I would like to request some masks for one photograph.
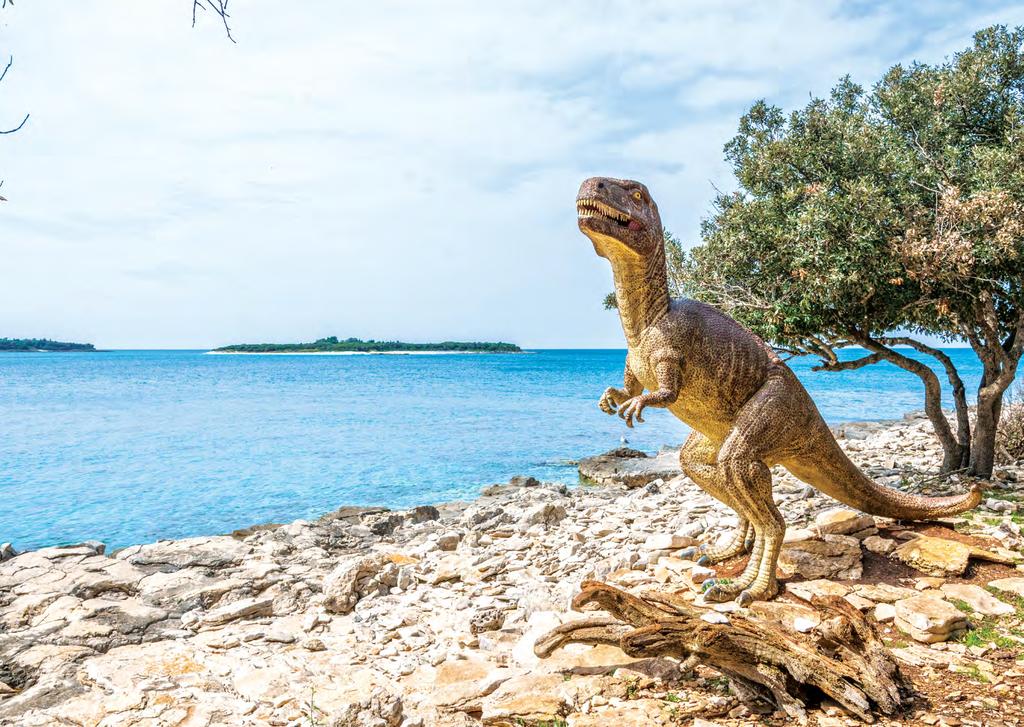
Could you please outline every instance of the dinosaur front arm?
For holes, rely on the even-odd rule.
[[[618,407],[627,401],[643,392],[643,385],[630,369],[627,361],[624,373],[624,387],[620,389],[615,387],[610,387],[605,390],[599,401],[599,407],[607,414],[611,415],[615,414]]]
[[[662,408],[670,406],[678,399],[680,387],[680,370],[677,358],[660,360],[655,367],[655,374],[658,386],[657,390],[645,394],[635,395],[621,406],[618,411],[619,416],[624,419],[628,427],[632,428],[634,419],[639,423],[643,422],[642,413],[644,409],[649,406]]]

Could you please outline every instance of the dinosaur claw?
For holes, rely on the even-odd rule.
[[[697,565],[702,566],[707,566],[711,564],[711,558],[707,555],[701,555],[696,561]]]
[[[735,599],[737,604],[741,607],[746,607],[755,600],[753,594],[747,589],[743,589],[740,593]]]
[[[691,546],[681,550],[677,552],[678,557],[682,559],[688,560],[692,558],[697,554],[699,550],[699,546]]]

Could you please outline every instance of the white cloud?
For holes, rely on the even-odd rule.
[[[0,335],[34,335],[92,340],[102,346],[200,346],[245,340],[295,339],[327,334],[410,338],[504,338],[530,345],[621,345],[618,323],[598,305],[611,276],[575,228],[572,202],[579,180],[592,173],[639,177],[650,183],[670,228],[692,241],[716,186],[731,184],[720,150],[744,109],[758,96],[788,106],[825,92],[843,72],[869,83],[889,64],[915,57],[933,61],[967,43],[973,29],[998,19],[1024,23],[1014,6],[928,6],[787,2],[771,4],[646,2],[364,3],[236,1],[233,46],[209,17],[192,31],[186,0],[40,2],[6,9],[0,49],[15,54],[15,66],[0,90],[0,110],[34,115],[22,134],[0,138],[0,164],[9,201],[0,213],[0,254],[6,273],[0,292]]]

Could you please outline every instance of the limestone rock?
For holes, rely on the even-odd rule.
[[[797,582],[787,582],[785,585],[785,590],[800,598],[807,601],[811,601],[814,595],[832,595],[841,597],[846,595],[851,591],[848,587],[838,583],[825,579]]]
[[[373,690],[367,698],[351,703],[332,713],[330,719],[330,727],[398,727],[402,724],[403,702],[399,696],[378,687]]]
[[[900,545],[892,552],[892,556],[912,567],[932,576],[962,575],[966,571],[970,557],[1006,564],[1012,564],[1014,560],[990,551],[950,539],[930,536],[919,536]]]
[[[638,457],[634,450],[627,456],[622,456],[622,451],[613,451],[602,455],[581,459],[578,466],[580,476],[586,481],[598,484],[620,484],[632,488],[641,487],[657,479],[669,480],[681,473],[678,450],[669,450],[650,458],[641,452]]]
[[[989,585],[1001,591],[1016,594],[1017,596],[1024,597],[1024,577],[1010,577],[992,581]]]
[[[6,542],[4,543],[0,543],[0,562],[11,559],[17,555],[17,553],[10,542]]]
[[[859,542],[854,538],[842,535],[826,535],[824,540],[808,540],[784,544],[780,554],[778,564],[783,573],[787,575],[799,575],[809,579],[824,578],[855,579],[860,578],[862,571],[861,561],[862,555]]]
[[[987,616],[998,616],[1015,613],[1014,607],[996,598],[981,587],[970,584],[960,584],[948,583],[941,586],[941,590],[947,598],[961,600],[968,604],[975,612]]]
[[[126,560],[131,564],[146,569],[169,571],[194,567],[217,569],[238,564],[251,553],[251,547],[229,536],[190,538],[174,541],[161,541],[151,544],[129,548],[117,554],[118,558]]]
[[[569,727],[606,727],[611,724],[617,727],[650,727],[657,725],[669,723],[666,704],[660,700],[648,699],[636,699],[620,706],[611,706],[588,713],[577,712],[568,716],[565,723]]]
[[[876,535],[872,535],[863,539],[863,544],[865,548],[874,553],[882,555],[888,555],[896,546],[896,541],[892,539],[881,537]]]
[[[878,623],[886,623],[893,620],[896,612],[893,604],[889,603],[880,603],[875,606],[874,613],[875,618]]]
[[[944,641],[967,629],[966,615],[944,600],[928,595],[919,595],[898,601],[894,604],[895,614],[895,624],[899,629],[918,641],[924,643],[934,643]]]
[[[648,536],[644,543],[644,549],[649,550],[671,550],[689,547],[696,544],[695,540],[688,536],[670,533],[656,533]]]
[[[324,604],[328,611],[341,614],[350,613],[361,598],[372,591],[379,591],[382,585],[379,577],[387,565],[395,566],[384,554],[374,554],[340,565],[328,575],[323,584]]]
[[[480,711],[482,699],[493,692],[501,683],[510,678],[511,674],[508,669],[496,669],[489,663],[475,659],[447,660],[438,666],[430,681],[432,689],[427,696],[428,702],[437,706]]]
[[[445,551],[453,551],[457,548],[462,536],[460,533],[452,531],[448,531],[439,536],[437,540],[437,545],[440,550]]]
[[[918,593],[913,589],[896,586],[883,583],[867,584],[854,586],[854,590],[856,594],[877,603],[893,603],[900,600],[916,596]]]
[[[498,727],[511,727],[521,724],[532,724],[540,722],[551,722],[564,716],[569,710],[569,701],[564,689],[565,679],[559,674],[518,676],[507,680],[484,700],[481,718],[484,725],[492,725]]]
[[[273,611],[273,599],[266,596],[255,598],[247,598],[222,606],[210,611],[203,616],[202,622],[207,625],[219,625],[240,619],[271,615]]]
[[[556,525],[566,517],[566,510],[562,505],[548,502],[535,505],[526,510],[520,518],[519,522],[528,526],[537,524],[547,526]]]
[[[872,516],[846,508],[835,508],[821,513],[816,517],[815,522],[816,529],[822,536],[831,534],[840,535],[845,535],[873,528],[875,524]]]
[[[476,611],[470,619],[470,631],[474,634],[479,634],[484,632],[497,630],[501,628],[505,619],[505,612],[495,608],[488,608]]]

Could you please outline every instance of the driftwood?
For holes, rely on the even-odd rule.
[[[700,618],[706,612],[668,592],[647,592],[641,598],[600,582],[586,581],[572,603],[575,611],[591,605],[609,613],[614,617],[589,618],[567,622],[537,639],[534,653],[544,658],[566,643],[612,644],[633,658],[668,656],[682,659],[681,669],[688,672],[699,663],[715,669],[730,679],[735,693],[746,703],[784,710],[789,716],[804,720],[806,703],[826,695],[864,721],[873,722],[875,712],[890,716],[902,710],[906,685],[895,660],[865,616],[839,597],[815,597],[812,604],[823,615],[819,626],[807,634],[796,633],[778,622],[731,613],[728,623],[710,623]]]

